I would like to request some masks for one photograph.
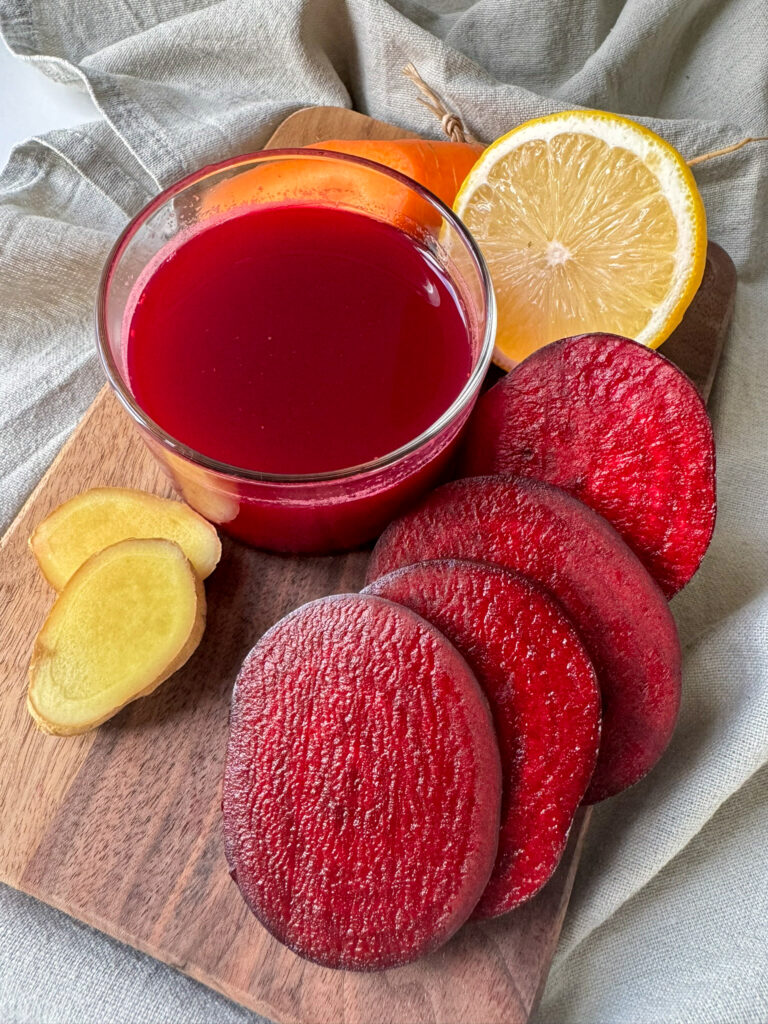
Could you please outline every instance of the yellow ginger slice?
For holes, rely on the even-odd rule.
[[[60,592],[78,568],[92,555],[117,542],[131,538],[165,538],[179,545],[199,576],[204,579],[213,571],[221,556],[221,545],[215,528],[187,505],[140,491],[117,487],[91,489],[72,498],[53,511],[36,529],[30,539],[30,545],[44,577]]]
[[[40,730],[57,735],[68,735],[87,731],[108,719],[128,703],[151,692],[186,662],[199,643],[205,627],[205,596],[202,582],[179,546],[165,539],[132,539],[119,542],[93,555],[76,571],[58,597],[35,642],[30,668],[27,707]]]

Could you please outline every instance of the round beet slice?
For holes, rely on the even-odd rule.
[[[488,883],[497,850],[501,792],[499,754],[488,704],[467,662],[435,628],[408,609],[374,596],[342,595],[307,603],[269,629],[245,660],[234,689],[223,793],[225,849],[233,877],[250,908],[275,937],[300,955],[328,967],[362,970],[381,969],[407,963],[445,942],[469,916]]]
[[[595,802],[617,793],[642,778],[659,759],[672,734],[680,702],[681,656],[675,623],[662,592],[635,555],[605,519],[562,490],[534,480],[504,476],[458,480],[436,489],[421,505],[388,527],[373,550],[368,571],[369,580],[422,560],[445,558],[476,559],[518,570],[545,588],[559,600],[582,638],[597,673],[603,704],[602,733],[597,765],[584,801]]]
[[[570,621],[548,595],[524,577],[499,567],[460,560],[441,560],[405,567],[375,581],[364,591],[405,605],[437,627],[466,659],[488,698],[498,739],[502,770],[502,803],[499,847],[493,873],[473,917],[492,917],[506,912],[533,896],[551,876],[563,852],[575,812],[583,798],[596,763],[600,733],[600,697],[593,666]]]
[[[711,540],[716,515],[714,438],[704,404],[689,378],[665,357],[633,341],[613,335],[597,334],[568,338],[540,349],[514,369],[479,400],[470,423],[463,450],[463,469],[467,476],[505,472],[539,479],[563,488],[607,518],[643,562],[669,598],[693,577]]]

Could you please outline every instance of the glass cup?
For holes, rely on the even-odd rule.
[[[356,548],[378,535],[387,523],[441,478],[479,391],[491,357],[495,332],[495,305],[489,274],[474,240],[458,218],[435,196],[403,175],[362,158],[320,150],[286,149],[260,152],[201,169],[166,189],[133,218],[118,240],[102,273],[97,302],[97,342],[106,376],[149,447],[185,501],[211,522],[248,544],[273,551],[319,553]],[[225,464],[202,454],[173,437],[147,415],[133,396],[126,368],[126,310],[136,283],[163,247],[211,217],[235,215],[241,210],[279,203],[322,205],[361,213],[397,225],[439,263],[463,306],[472,358],[470,377],[451,406],[427,429],[396,450],[364,464],[324,473],[282,475]],[[215,198],[223,194],[238,195],[237,206],[227,211]]]

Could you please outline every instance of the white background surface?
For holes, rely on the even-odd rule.
[[[4,44],[0,41],[0,169],[4,166],[12,147],[30,137],[57,128],[69,127],[99,116],[97,110],[85,91],[72,86],[55,83],[31,63],[13,56]]]

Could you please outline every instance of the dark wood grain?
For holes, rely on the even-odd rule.
[[[0,738],[0,878],[180,969],[247,1006],[281,1022],[392,1024],[523,1024],[544,982],[564,918],[589,814],[580,814],[557,874],[531,903],[502,919],[468,925],[444,949],[409,967],[372,975],[343,974],[305,963],[270,938],[247,910],[227,873],[220,831],[220,785],[231,688],[242,658],[265,628],[291,608],[319,595],[358,589],[363,579],[366,553],[303,559],[268,555],[225,540],[222,563],[207,583],[209,618],[203,643],[185,667],[150,697],[135,703],[94,733],[62,740],[35,731],[25,709],[26,670],[32,641],[54,598],[37,571],[26,541],[34,526],[58,503],[91,486],[120,484],[168,494],[168,485],[113,396],[105,388],[5,536],[0,549]],[[733,283],[726,254],[712,246],[704,290],[665,349],[707,392],[727,327]],[[271,146],[299,145],[329,137],[400,137],[409,133],[349,111],[318,107],[292,115],[271,139]]]
[[[702,284],[687,310],[681,323],[663,345],[662,353],[683,369],[692,380],[706,401],[709,397],[716,371],[727,335],[734,307],[736,286],[736,269],[729,255],[717,243],[709,242],[705,269]]]

